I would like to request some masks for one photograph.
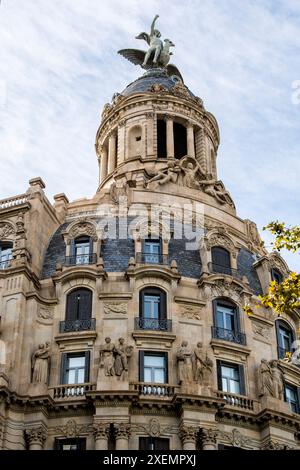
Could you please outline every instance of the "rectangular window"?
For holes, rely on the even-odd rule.
[[[139,450],[169,450],[169,439],[165,438],[149,437],[140,437],[139,440]]]
[[[297,387],[290,385],[286,385],[285,388],[285,399],[287,403],[288,403],[290,408],[293,413],[300,413],[299,404],[300,406],[299,399],[299,389],[297,389]]]
[[[61,380],[61,384],[78,384],[85,383],[89,381],[89,351],[81,353],[65,353],[62,355]]]
[[[56,440],[55,438],[55,444],[54,446],[55,450],[61,450],[59,451],[65,450],[69,451],[70,450],[86,450],[86,439],[84,438],[79,438],[61,439],[57,438]]]
[[[161,263],[160,262],[161,249],[160,240],[146,240],[144,241],[143,254],[143,262],[148,263],[157,264]]]
[[[160,295],[149,295],[145,294],[144,297],[144,318],[153,319],[159,319],[160,313]]]
[[[167,362],[167,353],[156,353],[140,351],[140,381],[150,383],[168,383]]]
[[[244,370],[243,366],[241,365],[225,363],[217,361],[218,375],[218,386],[219,390],[230,393],[236,394],[245,395]]]
[[[217,310],[216,315],[217,323],[216,327],[232,331],[236,330],[235,329],[235,309],[234,307],[226,306],[219,304],[217,304]]]

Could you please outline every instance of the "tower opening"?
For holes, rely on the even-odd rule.
[[[187,155],[187,134],[186,127],[179,123],[175,122],[174,123],[174,155],[176,159],[180,159],[184,156]]]
[[[167,156],[166,141],[166,123],[164,119],[158,119],[157,122],[157,157],[160,158],[166,158]]]

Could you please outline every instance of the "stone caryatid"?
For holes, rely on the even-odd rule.
[[[194,381],[198,384],[206,387],[211,385],[212,380],[212,376],[213,362],[203,350],[202,347],[202,343],[198,342],[196,348],[195,348],[192,356],[193,372]]]
[[[49,375],[50,361],[50,347],[49,342],[39,344],[38,349],[33,353],[31,362],[32,370],[32,383],[48,384]]]
[[[107,337],[105,338],[105,342],[100,348],[100,369],[103,369],[105,377],[106,376],[113,376],[115,375],[114,368],[114,351],[115,347],[113,343],[111,342],[111,338]]]
[[[268,396],[282,400],[284,392],[284,379],[283,374],[279,367],[279,364],[277,360],[273,360],[269,362],[265,359],[262,359],[259,369],[259,396]]]
[[[182,341],[181,345],[177,352],[177,361],[178,379],[178,383],[182,385],[190,383],[193,381],[192,366],[191,358],[192,354],[191,350],[188,345],[188,341]]]
[[[176,45],[169,39],[161,40],[161,34],[159,30],[155,28],[155,24],[159,16],[160,15],[156,15],[153,20],[151,25],[150,34],[143,32],[136,36],[136,39],[143,39],[148,45],[148,50],[146,51],[135,49],[122,49],[117,52],[134,64],[142,67],[146,69],[156,68],[156,67],[165,69],[169,76],[176,75],[179,79],[183,81],[181,74],[175,65],[169,63],[170,57],[173,53],[169,50]]]

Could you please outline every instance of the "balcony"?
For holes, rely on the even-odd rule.
[[[217,397],[223,399],[225,399],[227,405],[236,407],[241,408],[247,410],[254,411],[254,400],[244,396],[227,392],[219,391],[217,393]]]
[[[95,318],[91,318],[89,319],[77,320],[61,321],[60,324],[60,333],[65,333],[83,331],[95,330],[96,320]]]
[[[134,390],[138,392],[139,394],[144,396],[147,397],[164,398],[173,397],[175,393],[175,388],[177,388],[173,385],[167,384],[149,383],[141,382],[136,382],[131,384]]]
[[[2,270],[6,269],[10,267],[10,262],[12,259],[12,257],[8,258],[10,259],[2,260],[0,262],[0,270]]]
[[[212,336],[214,339],[218,339],[235,343],[246,346],[246,335],[243,333],[238,331],[230,330],[214,326],[212,326]]]
[[[91,254],[84,254],[73,256],[69,256],[65,257],[65,261],[64,265],[66,266],[70,266],[87,265],[96,264],[97,260],[97,256],[96,252]]]
[[[240,274],[237,269],[234,269],[230,267],[210,262],[209,264],[208,262],[208,268],[210,273],[216,273],[228,275],[238,279],[242,280],[243,276],[243,275]]]
[[[53,395],[53,399],[55,400],[66,399],[78,398],[79,399],[83,397],[85,397],[85,393],[96,389],[96,384],[90,383],[83,383],[81,384],[75,384],[61,385],[54,387],[50,389]]]
[[[135,330],[147,330],[168,331],[172,331],[172,320],[166,319],[153,319],[149,318],[135,317]]]
[[[167,265],[168,263],[168,255],[159,254],[143,253],[136,253],[136,261],[137,263],[150,264],[154,264]]]

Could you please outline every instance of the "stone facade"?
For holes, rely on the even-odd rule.
[[[99,163],[99,186],[94,198],[69,202],[64,194],[57,194],[53,205],[48,201],[41,178],[31,179],[27,193],[0,201],[0,243],[3,250],[11,248],[10,257],[1,260],[0,281],[1,344],[0,383],[0,449],[50,449],[77,446],[88,449],[136,449],[151,445],[157,448],[209,450],[228,446],[249,449],[299,449],[300,424],[299,403],[287,398],[286,386],[296,393],[300,384],[300,370],[280,342],[280,327],[295,340],[299,325],[299,311],[278,321],[269,311],[259,307],[250,318],[243,313],[243,305],[259,305],[258,295],[266,291],[274,273],[285,277],[289,270],[279,255],[265,252],[254,222],[238,218],[232,198],[217,177],[216,159],[219,142],[219,130],[216,120],[182,82],[166,76],[162,70],[151,70],[114,97],[111,103],[105,105],[96,139],[96,150]],[[176,230],[183,221],[183,227],[203,231],[194,249],[187,249],[188,236],[176,237]],[[158,237],[158,251],[145,253],[145,245],[153,219],[158,221],[154,234]],[[160,220],[150,212],[158,204],[164,214],[172,207],[172,218]],[[224,249],[229,263],[220,266],[214,257],[214,248]],[[143,291],[160,305],[147,314]],[[108,221],[117,221],[117,231],[107,238]],[[183,204],[192,206],[189,221],[183,220]],[[180,142],[176,132],[186,136],[186,142]],[[201,208],[201,221],[196,216],[196,206]]]

